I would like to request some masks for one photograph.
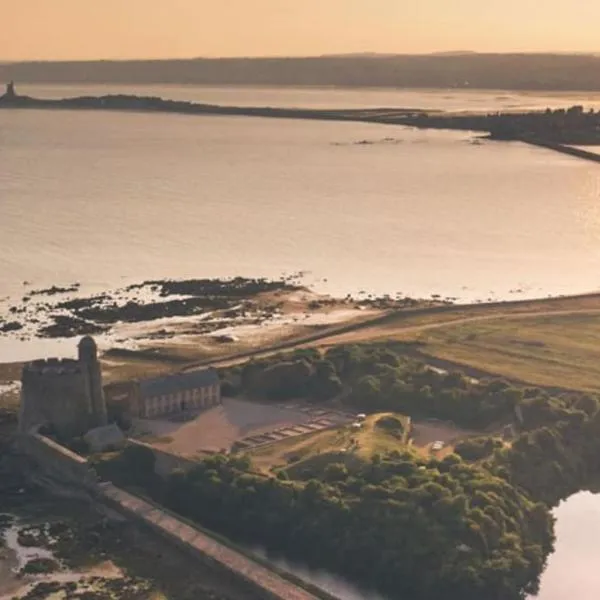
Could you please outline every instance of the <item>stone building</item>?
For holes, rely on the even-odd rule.
[[[128,415],[134,418],[152,418],[208,408],[221,403],[220,381],[216,370],[210,369],[186,373],[167,375],[150,379],[110,384],[105,387],[105,393],[109,403],[124,406]]]
[[[6,86],[6,90],[4,94],[0,95],[0,101],[5,102],[9,102],[17,99],[17,95],[15,89],[14,82],[10,81]]]
[[[25,365],[22,372],[22,386],[19,419],[19,432],[28,434],[34,427],[45,426],[51,428],[62,440],[80,436],[92,429],[107,426],[107,410],[103,391],[101,369],[97,354],[97,347],[93,338],[86,336],[78,344],[78,359],[59,359],[55,358],[36,360]]]

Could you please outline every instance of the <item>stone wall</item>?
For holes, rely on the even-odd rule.
[[[319,590],[307,589],[305,584],[295,583],[292,576],[282,574],[259,559],[251,558],[225,541],[220,540],[160,506],[123,490],[108,482],[100,482],[97,474],[86,459],[33,430],[19,436],[18,444],[21,451],[30,457],[52,478],[77,490],[84,490],[104,506],[116,511],[123,516],[134,520],[149,528],[169,542],[187,551],[205,563],[222,570],[229,576],[233,576],[247,587],[249,600],[315,600],[319,598],[335,600]],[[156,472],[164,476],[176,469],[188,469],[196,465],[194,461],[159,450],[141,442],[130,440],[131,444],[151,449],[156,457]]]
[[[20,435],[17,443],[19,450],[31,458],[50,476],[62,482],[66,482],[75,486],[91,491],[95,491],[98,481],[98,476],[96,472],[86,459],[46,437],[38,433],[34,430],[28,434]]]
[[[187,471],[198,464],[195,460],[161,450],[149,444],[133,439],[128,439],[128,444],[146,448],[153,452],[155,459],[155,473],[161,477],[166,478],[175,470],[180,470]]]
[[[196,557],[212,567],[222,570],[227,576],[233,576],[247,587],[249,599],[272,600],[315,600],[319,598],[334,600],[330,595],[315,589],[310,590],[299,582],[295,583],[269,565],[263,564],[260,560],[246,555],[228,543],[221,541],[178,516],[146,499],[141,498],[108,483],[101,485],[101,494],[107,505],[125,515],[135,519],[168,541]]]

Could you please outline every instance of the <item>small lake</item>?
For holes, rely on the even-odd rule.
[[[600,596],[600,527],[600,495],[582,492],[573,496],[559,505],[554,512],[557,519],[556,526],[556,551],[549,559],[547,568],[542,578],[540,593],[537,600],[564,600],[569,597],[578,600],[597,600]]]

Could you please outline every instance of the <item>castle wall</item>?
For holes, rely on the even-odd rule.
[[[306,584],[300,585],[300,581],[288,573],[284,575],[268,563],[245,553],[223,538],[218,539],[215,535],[201,529],[195,524],[190,522],[161,506],[132,494],[108,483],[101,486],[101,494],[107,504],[122,514],[135,520],[163,538],[167,543],[172,544],[191,554],[194,558],[211,567],[220,570],[225,576],[232,577],[246,588],[249,600],[315,600],[319,598],[334,600],[332,596],[315,588],[313,593],[306,589]]]
[[[161,450],[151,445],[130,438],[127,441],[128,444],[148,449],[153,452],[155,459],[155,465],[154,470],[156,474],[165,479],[176,470],[188,471],[199,464],[197,461],[186,458],[182,456]]]
[[[180,517],[161,507],[125,491],[108,482],[101,482],[87,460],[34,430],[19,436],[19,448],[33,459],[50,476],[63,483],[71,484],[74,489],[85,490],[92,498],[117,511],[122,515],[135,521],[162,537],[165,542],[183,549],[203,563],[222,570],[227,576],[233,577],[247,588],[249,598],[280,600],[316,600],[320,598],[334,599],[325,594],[314,594],[279,574],[268,564],[246,555],[222,539],[218,539],[208,532],[200,530]],[[182,458],[179,467],[194,463]],[[161,452],[154,449],[158,461],[162,460]]]
[[[38,433],[32,432],[20,436],[18,442],[19,449],[30,457],[51,476],[62,482],[67,482],[79,487],[83,487],[89,490],[94,490],[98,482],[98,475],[85,458],[80,456],[50,439]]]

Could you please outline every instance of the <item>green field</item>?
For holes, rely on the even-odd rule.
[[[578,313],[565,315],[535,315],[517,318],[507,317],[445,326],[420,332],[414,338],[425,344],[422,351],[432,356],[476,368],[486,372],[533,384],[588,391],[600,391],[600,313]]]
[[[349,426],[298,436],[251,450],[249,454],[255,466],[265,473],[284,468],[292,478],[307,470],[318,471],[333,462],[342,462],[346,464],[368,459],[375,454],[381,454],[406,447],[409,419],[403,415],[388,413],[380,413],[368,416],[361,430],[355,430]],[[404,434],[394,435],[377,426],[377,421],[383,416],[394,416],[402,422]]]

